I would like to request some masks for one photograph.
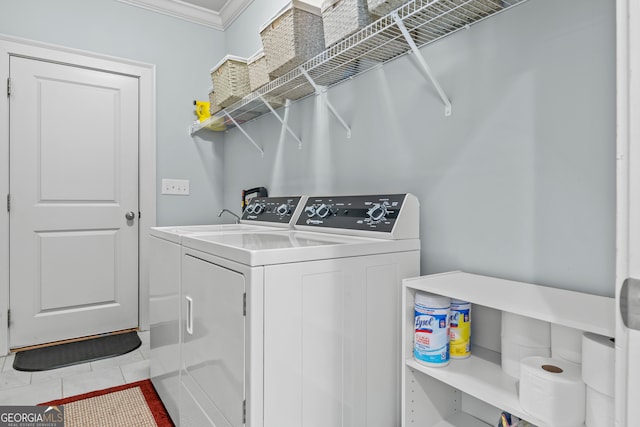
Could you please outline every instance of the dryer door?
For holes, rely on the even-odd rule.
[[[188,255],[183,255],[182,264],[182,344],[181,348],[183,385],[192,389],[191,393],[217,427],[239,427],[243,425],[244,411],[244,346],[245,340],[244,307],[245,280],[244,275]]]

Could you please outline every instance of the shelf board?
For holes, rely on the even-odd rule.
[[[510,312],[610,337],[615,336],[615,299],[572,291],[520,282],[461,272],[448,272],[403,280],[404,285],[410,288],[468,301],[472,303],[503,311]]]
[[[500,354],[477,346],[472,348],[472,354],[468,359],[452,360],[447,367],[429,367],[418,363],[412,358],[408,358],[405,362],[407,367],[430,376],[451,386],[463,392],[528,421],[540,427],[546,427],[545,423],[533,415],[529,414],[522,409],[518,397],[518,380],[503,372],[500,363]]]
[[[411,49],[398,26],[393,15],[395,12],[406,27],[417,47],[425,46],[461,29],[464,29],[493,15],[502,12],[528,0],[412,0],[389,14],[380,18],[352,35],[333,45],[301,65],[317,86],[330,87],[370,70],[407,53]],[[284,104],[285,100],[295,101],[316,93],[313,87],[298,67],[286,74],[271,81],[214,116],[224,121],[227,127],[234,127],[234,123],[226,116],[227,112],[239,125],[271,111],[260,98],[266,99],[274,108]],[[201,127],[192,132],[200,131]]]

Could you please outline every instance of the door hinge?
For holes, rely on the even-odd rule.
[[[10,309],[8,309],[7,312],[7,327],[10,327],[11,323]]]
[[[11,79],[9,76],[7,79],[7,97],[10,97],[11,93]]]
[[[243,400],[242,411],[243,415],[242,416],[242,423],[245,424],[246,424],[246,400],[247,399]]]
[[[243,316],[246,316],[247,306],[247,296],[246,291],[243,295]]]
[[[11,204],[11,199],[10,194],[7,194],[7,212],[10,212]]]

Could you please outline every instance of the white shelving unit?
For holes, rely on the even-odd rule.
[[[212,120],[223,120],[228,129],[273,111],[267,103],[274,102],[281,106],[286,100],[295,101],[354,77],[371,69],[410,52],[416,54],[419,65],[434,85],[445,106],[445,114],[451,114],[451,106],[443,90],[432,75],[426,62],[417,49],[498,13],[502,12],[528,0],[412,0],[404,5],[345,39],[331,46],[299,67],[276,79],[246,96],[241,100],[214,115]],[[206,128],[206,126],[193,126],[189,128],[192,134]],[[337,114],[333,112],[344,127],[348,127]]]
[[[615,336],[615,299],[519,282],[460,272],[452,272],[403,280],[403,309],[404,317],[402,334],[403,340],[403,426],[468,426],[469,414],[465,413],[465,400],[469,396],[489,406],[481,412],[493,417],[490,424],[477,425],[495,425],[502,409],[541,427],[548,427],[538,417],[523,410],[518,399],[518,380],[502,372],[499,349],[483,347],[483,342],[475,343],[475,331],[471,357],[463,360],[452,360],[447,367],[432,368],[419,364],[413,358],[414,299],[416,291],[424,291],[472,302],[472,324],[491,325],[491,320],[481,319],[482,315],[506,311],[610,337]],[[491,327],[493,334],[500,334],[499,322]],[[472,414],[482,419],[482,415]],[[501,316],[488,316],[497,319]]]

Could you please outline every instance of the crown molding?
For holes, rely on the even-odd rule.
[[[224,29],[226,30],[241,14],[254,0],[234,0],[230,1],[221,9],[220,14]]]
[[[223,31],[231,25],[231,24],[253,0],[239,0],[229,1],[219,13],[208,9],[179,0],[117,0],[117,1],[184,20]]]

